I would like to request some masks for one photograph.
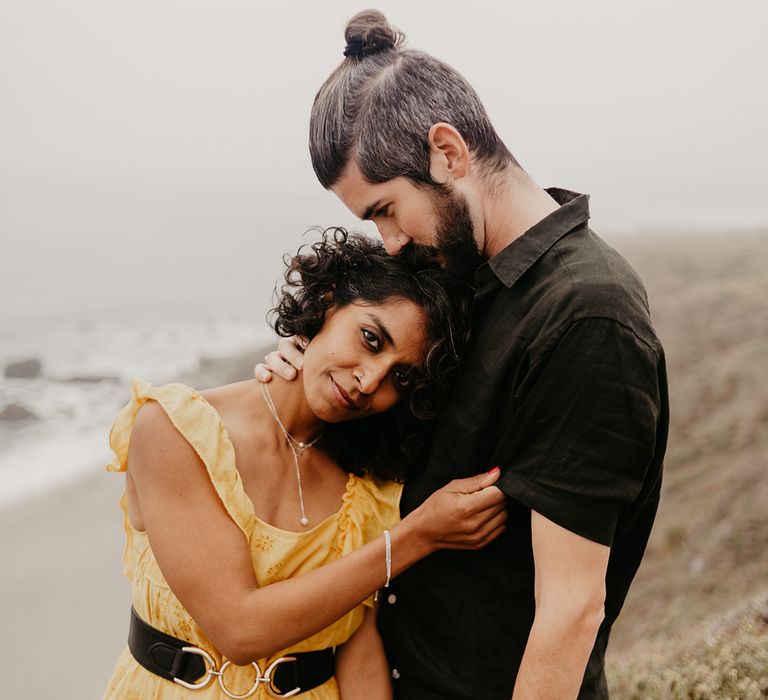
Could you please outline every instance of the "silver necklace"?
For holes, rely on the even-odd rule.
[[[261,385],[263,394],[271,413],[282,432],[291,451],[295,466],[301,516],[300,519],[301,526],[307,526],[309,522],[305,512],[299,457],[308,449],[316,444],[323,437],[323,431],[310,441],[306,443],[295,438],[287,431],[280,418],[266,383]]]

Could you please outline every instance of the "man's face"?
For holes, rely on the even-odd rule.
[[[331,189],[354,215],[361,219],[374,221],[389,254],[399,254],[406,246],[435,251],[445,267],[463,278],[471,274],[483,260],[474,237],[471,215],[465,198],[448,185],[420,188],[404,177],[397,177],[382,183],[370,183],[363,176],[355,160],[351,158],[342,176]]]

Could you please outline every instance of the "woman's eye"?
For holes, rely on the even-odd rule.
[[[410,384],[411,380],[406,372],[397,369],[394,373],[395,380],[400,388],[407,388]]]
[[[389,205],[384,205],[386,206],[382,207],[376,211],[375,216],[378,217],[384,217],[388,216],[389,212]]]
[[[367,329],[363,328],[362,333],[366,343],[374,350],[379,350],[381,344],[380,340],[376,334],[371,331]]]

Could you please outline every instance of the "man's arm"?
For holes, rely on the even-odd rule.
[[[605,579],[610,547],[593,542],[558,525],[532,510],[531,522],[532,540],[535,569],[535,616],[514,689],[513,700],[564,700],[577,697],[591,651],[604,616]]]
[[[516,395],[517,407],[492,459],[503,467],[499,487],[512,499],[530,509],[535,581],[535,616],[517,678],[514,700],[576,698],[604,613],[607,563],[619,521],[643,491],[648,469],[654,457],[661,403],[658,348],[637,337],[633,331],[615,320],[591,316],[571,323],[543,356],[537,356],[524,380],[525,390]]]

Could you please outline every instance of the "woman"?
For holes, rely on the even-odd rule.
[[[398,524],[399,483],[381,479],[401,476],[417,460],[429,428],[421,419],[457,361],[450,342],[456,321],[438,269],[419,269],[405,259],[386,256],[381,245],[337,231],[290,261],[274,324],[279,333],[307,338],[301,382],[272,381],[269,388],[253,380],[214,389],[202,395],[180,384],[157,388],[134,382],[132,402],[118,415],[110,437],[116,456],[108,469],[126,472],[125,517],[125,569],[132,582],[133,611],[129,644],[119,659],[106,698],[204,698],[288,696],[299,693],[311,700],[391,697],[388,669],[376,628],[372,594],[413,563],[437,549],[482,547],[504,529],[503,496],[491,486],[498,472],[451,483]]]

